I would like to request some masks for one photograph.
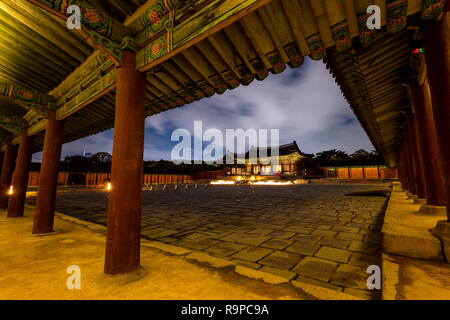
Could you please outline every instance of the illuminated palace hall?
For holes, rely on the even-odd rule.
[[[314,156],[311,154],[304,154],[299,148],[295,140],[294,142],[274,148],[278,156],[278,164],[272,164],[270,160],[272,155],[272,148],[268,147],[250,147],[250,150],[243,156],[243,160],[239,162],[239,158],[237,154],[230,155],[234,160],[235,165],[232,166],[231,171],[231,175],[278,175],[282,174],[295,175],[299,175],[306,166],[306,163]],[[224,163],[226,161],[228,154],[224,158]]]
[[[0,267],[1,299],[232,299],[299,300],[322,299],[450,299],[450,200],[449,1],[439,0],[79,0],[0,0]],[[233,92],[241,94],[265,82],[283,78],[291,69],[306,70],[310,64],[320,65],[369,140],[379,160],[320,160],[296,136],[280,141],[278,166],[264,165],[261,145],[254,161],[228,165],[184,164],[177,166],[167,159],[156,164],[144,162],[145,124],[161,116],[191,111],[198,103],[226,97]],[[67,161],[62,161],[62,145],[113,129],[112,153],[79,160],[80,165],[69,170]],[[300,117],[282,113],[282,98],[279,113],[295,125]],[[32,155],[42,152],[42,163],[32,163]],[[313,77],[301,75],[299,83],[313,82]],[[326,94],[328,87],[315,86],[318,94]],[[314,105],[314,111],[304,111],[320,113],[326,106]],[[307,107],[300,97],[297,110]]]

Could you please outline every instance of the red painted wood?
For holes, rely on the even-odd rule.
[[[412,156],[414,159],[415,172],[416,186],[416,193],[418,198],[422,199],[426,199],[426,188],[424,176],[423,162],[422,155],[419,149],[420,147],[417,136],[417,132],[415,116],[413,113],[410,117],[410,137]]]
[[[450,136],[450,57],[450,20],[449,3],[447,0],[446,7],[446,11],[439,22],[431,21],[424,23],[423,34],[423,41],[424,45],[428,79],[429,80],[432,103],[439,148],[440,161],[444,179],[446,192],[447,218],[450,222],[450,150],[449,146]]]
[[[10,141],[6,144],[6,149],[4,157],[0,180],[0,209],[6,209],[8,206],[8,202],[9,196],[8,192],[11,185],[14,166],[14,162],[16,158],[17,150],[17,146],[13,146]]]
[[[438,206],[445,206],[446,202],[445,188],[442,168],[436,160],[439,159],[439,149],[434,117],[432,109],[428,80],[423,85],[419,85],[413,82],[412,89],[415,111],[415,117],[418,141],[422,155],[424,173],[427,195],[427,204]]]
[[[29,173],[32,155],[33,140],[33,136],[28,136],[26,129],[23,129],[22,132],[14,174],[13,183],[13,194],[10,196],[8,208],[8,217],[22,217],[24,212],[24,206],[26,195],[27,188],[28,184]]]
[[[416,189],[415,172],[413,160],[411,154],[410,139],[409,128],[409,124],[406,130],[405,141],[405,148],[407,167],[407,171],[409,184],[408,185],[409,187],[408,192],[409,190],[412,194],[416,194]]]
[[[3,163],[5,154],[5,152],[0,152],[0,175],[1,173],[1,168],[3,167]]]
[[[405,145],[405,141],[403,141],[401,148],[398,167],[400,178],[402,185],[403,189],[409,190],[409,183],[407,171],[407,163]]]
[[[142,196],[143,154],[145,123],[145,75],[135,70],[136,55],[132,52],[124,51],[123,56],[123,65],[118,69],[117,76],[116,103],[112,162],[112,189],[110,193],[108,212],[106,252],[104,273],[112,275],[131,272],[139,266],[140,260],[140,239]]]
[[[59,176],[58,172],[58,168],[61,155],[61,151],[63,131],[63,122],[56,120],[56,112],[53,110],[49,110],[49,116],[47,121],[42,158],[41,168],[39,178],[39,184],[36,204],[34,221],[32,233],[35,234],[43,234],[53,232],[53,226],[55,203],[57,185]]]

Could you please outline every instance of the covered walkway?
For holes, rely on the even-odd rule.
[[[146,117],[250,83],[284,71],[287,66],[300,68],[306,56],[318,61],[323,60],[373,144],[389,168],[397,167],[402,185],[427,210],[443,212],[448,216],[439,224],[438,237],[450,245],[450,208],[449,87],[450,51],[449,36],[450,24],[449,1],[439,0],[272,0],[202,0],[193,2],[172,0],[124,1],[69,1],[79,5],[82,13],[82,28],[73,32],[65,28],[67,1],[1,0],[0,5],[0,137],[1,146],[0,208],[8,210],[8,217],[17,223],[27,225],[28,219],[14,220],[23,215],[31,154],[43,150],[41,173],[32,230],[34,236],[53,232],[58,168],[62,144],[114,127],[112,171],[112,189],[108,204],[106,251],[96,249],[93,255],[105,254],[105,274],[116,275],[136,271],[141,263],[141,233],[144,131]],[[381,30],[369,30],[367,8],[372,2],[380,7]],[[34,238],[50,247],[56,237]],[[9,232],[9,220],[0,232]],[[49,259],[52,250],[40,251]],[[19,235],[31,237],[28,231]]]

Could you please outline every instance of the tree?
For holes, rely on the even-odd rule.
[[[91,158],[92,162],[97,163],[111,163],[112,161],[112,157],[109,153],[105,152],[99,152],[91,156]]]
[[[66,156],[64,160],[64,163],[70,164],[81,165],[85,165],[90,163],[89,158],[86,158],[80,155],[74,155],[72,156]]]
[[[352,159],[356,160],[365,161],[375,162],[379,162],[382,160],[378,152],[374,151],[369,152],[363,149],[360,149],[351,155]]]
[[[360,149],[353,153],[351,156],[353,159],[364,160],[368,160],[370,157],[370,153],[363,149]]]
[[[316,154],[315,159],[320,162],[335,161],[337,161],[348,160],[352,158],[344,151],[335,149],[330,149],[332,150],[328,150],[320,152]]]

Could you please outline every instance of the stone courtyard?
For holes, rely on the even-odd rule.
[[[306,283],[334,289],[365,298],[379,299],[381,294],[379,290],[368,291],[366,284],[367,277],[366,268],[371,265],[381,265],[381,230],[387,197],[378,194],[370,195],[347,195],[354,192],[367,192],[388,188],[388,185],[332,185],[310,184],[293,186],[203,185],[177,186],[169,185],[164,191],[162,185],[143,192],[142,237],[200,251],[213,256],[233,261],[244,266],[285,277],[298,287]],[[108,193],[103,191],[58,192],[55,209],[62,213],[101,224],[106,224]],[[28,203],[33,204],[33,199],[29,199]]]

